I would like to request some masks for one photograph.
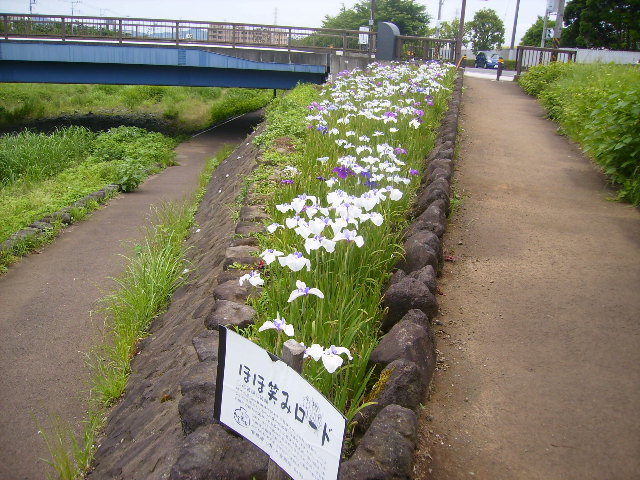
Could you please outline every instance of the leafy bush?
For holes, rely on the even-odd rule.
[[[164,167],[173,164],[175,141],[159,133],[149,132],[141,128],[120,126],[98,135],[92,150],[92,161],[104,161],[123,160],[129,157],[142,165],[147,166],[157,163]]]
[[[133,161],[128,161],[123,161],[117,163],[117,178],[116,182],[120,187],[121,190],[125,192],[130,192],[135,190],[143,181],[146,177],[146,169],[141,163]]]
[[[593,64],[589,65],[557,63],[534,67],[519,81],[527,93],[536,94],[549,113],[549,116],[560,123],[562,130],[580,144],[598,163],[619,189],[618,198],[636,205],[640,204],[640,113],[640,69],[634,66]]]

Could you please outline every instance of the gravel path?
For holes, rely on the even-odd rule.
[[[43,479],[50,468],[40,458],[49,458],[45,445],[38,434],[35,419],[45,424],[51,414],[59,415],[79,430],[85,412],[89,372],[85,364],[85,354],[99,337],[99,328],[103,320],[95,311],[97,301],[114,284],[109,278],[118,275],[123,270],[124,260],[120,255],[131,252],[131,245],[142,238],[141,227],[149,215],[151,206],[164,201],[179,200],[196,190],[198,176],[206,161],[225,143],[239,144],[260,120],[258,114],[249,114],[228,124],[198,136],[180,145],[177,150],[177,160],[181,166],[172,167],[150,178],[135,192],[112,199],[108,206],[97,211],[88,219],[69,228],[52,244],[42,249],[40,254],[27,257],[0,278],[0,435],[0,480]]]
[[[444,480],[463,479],[640,479],[640,418],[637,407],[640,396],[640,213],[635,207],[606,200],[613,194],[600,174],[574,144],[557,134],[557,125],[545,119],[543,109],[515,84],[466,77],[462,121],[463,132],[457,178],[465,196],[463,209],[450,226],[445,245],[454,262],[447,262],[441,283],[439,340],[440,360],[431,395],[422,414],[416,479]]]

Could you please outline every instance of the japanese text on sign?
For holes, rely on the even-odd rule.
[[[224,362],[218,374],[223,374],[223,382],[218,378],[216,414],[220,416],[219,420],[251,441],[264,451],[295,480],[333,480],[337,477],[346,422],[345,417],[327,400],[295,371],[279,360],[273,361],[267,352],[250,341],[229,330],[221,331],[221,350],[220,361]]]

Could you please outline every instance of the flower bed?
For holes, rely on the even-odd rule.
[[[213,387],[208,372],[214,372],[218,324],[233,325],[269,350],[278,352],[285,338],[291,336],[309,346],[303,374],[349,417],[354,443],[347,446],[350,459],[342,464],[341,478],[408,478],[412,467],[417,421],[414,410],[422,401],[435,366],[435,341],[429,320],[437,311],[435,277],[443,258],[440,240],[445,228],[460,98],[449,101],[455,74],[452,68],[433,64],[419,66],[374,66],[373,71],[389,79],[373,79],[357,71],[344,75],[309,104],[309,127],[300,127],[292,96],[314,97],[313,87],[281,100],[290,131],[299,134],[285,139],[277,122],[270,121],[257,142],[271,146],[262,155],[236,229],[236,237],[227,251],[223,271],[213,291],[214,302],[203,323],[210,330],[192,339],[201,364],[183,380],[179,409],[186,437],[169,478],[204,478],[224,471],[225,478],[265,478],[267,456],[214,421],[209,409]],[[410,78],[428,72],[448,83],[426,91],[433,78]],[[346,105],[339,108],[332,95],[342,96]],[[352,105],[352,101],[369,102],[362,109]],[[460,77],[454,91],[461,93]],[[278,116],[278,104],[269,115]],[[379,341],[380,331],[388,333]],[[367,93],[357,93],[361,85]]]

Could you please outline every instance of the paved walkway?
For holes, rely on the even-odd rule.
[[[640,478],[640,210],[607,200],[612,194],[605,181],[575,145],[557,133],[557,125],[545,119],[543,109],[514,83],[465,78],[462,123],[463,131],[457,177],[465,202],[446,234],[445,248],[459,259],[446,265],[441,284],[441,326],[437,326],[441,364],[434,378],[433,392],[422,415],[416,478],[433,480],[466,479],[522,479],[567,480]]]
[[[177,160],[181,166],[172,167],[150,178],[134,193],[122,195],[110,201],[108,208],[99,209],[87,220],[69,228],[40,254],[27,257],[0,278],[0,453],[0,480],[41,479],[49,469],[42,458],[50,458],[33,418],[46,424],[49,415],[56,414],[80,430],[86,407],[89,373],[85,363],[85,354],[99,337],[99,329],[103,320],[95,311],[96,301],[115,285],[109,278],[117,275],[123,270],[124,260],[120,255],[131,253],[131,244],[142,239],[141,227],[149,216],[151,207],[162,202],[179,200],[195,191],[199,174],[205,163],[225,143],[239,144],[259,121],[258,114],[251,114],[181,144],[177,150]]]

